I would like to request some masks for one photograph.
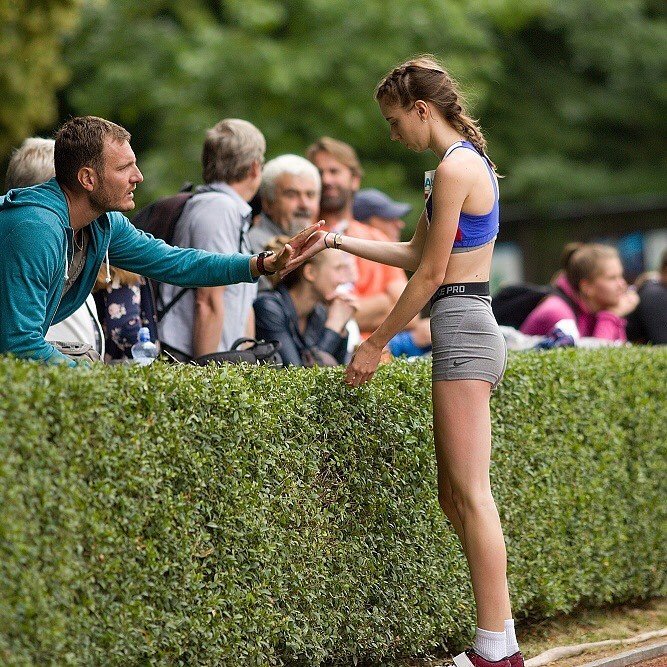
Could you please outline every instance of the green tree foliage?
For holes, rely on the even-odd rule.
[[[667,93],[665,74],[667,63],[667,29],[665,5],[639,0],[609,0],[601,3],[576,0],[549,1],[521,27],[502,19],[496,24],[496,46],[500,62],[492,91],[479,107],[479,114],[492,130],[496,157],[508,175],[505,193],[515,200],[539,202],[565,198],[587,198],[604,195],[665,192],[667,161],[665,156]]]
[[[129,0],[87,7],[80,35],[72,41],[68,54],[78,78],[66,97],[76,113],[97,113],[126,124],[136,136],[135,145],[147,178],[143,191],[152,195],[174,188],[185,178],[196,177],[204,129],[227,115],[247,118],[258,125],[267,135],[269,157],[287,151],[301,153],[312,139],[325,133],[348,141],[358,148],[369,170],[369,179],[393,187],[409,183],[414,193],[424,159],[407,155],[389,144],[386,128],[373,100],[373,89],[383,72],[406,56],[434,43],[449,56],[448,60],[482,86],[475,73],[491,67],[494,59],[482,21],[470,22],[465,4],[429,1],[417,3],[370,0],[361,7],[353,1],[293,0],[278,3],[265,0],[190,3],[186,11],[176,1],[135,4]]]
[[[654,0],[606,0],[603,4],[577,0],[372,0],[196,0],[186,4],[170,0],[84,0],[83,21],[66,47],[66,61],[74,74],[63,94],[63,113],[95,113],[127,125],[134,135],[133,143],[147,180],[140,190],[143,201],[173,190],[185,179],[197,180],[204,129],[226,116],[244,117],[258,125],[267,136],[269,157],[288,151],[301,153],[311,141],[324,133],[348,141],[359,150],[367,173],[366,182],[418,203],[423,170],[433,168],[435,156],[411,154],[389,141],[387,128],[372,98],[378,78],[412,53],[435,52],[460,82],[489,139],[491,155],[507,178],[502,185],[504,200],[543,203],[564,199],[662,191],[667,165],[657,149],[665,140],[667,26],[663,5]]]
[[[57,120],[56,90],[66,84],[68,71],[62,60],[61,45],[63,36],[74,28],[81,0],[0,0],[0,159],[8,154],[11,148],[38,129],[50,126]]]

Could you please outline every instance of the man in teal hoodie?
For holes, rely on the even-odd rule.
[[[277,254],[245,255],[241,254],[223,255],[198,250],[173,247],[136,229],[122,213],[134,209],[134,190],[143,178],[129,143],[130,135],[125,129],[101,118],[86,116],[69,120],[57,131],[55,147],[55,178],[37,186],[10,191],[0,199],[0,352],[51,363],[76,364],[43,338],[49,327],[71,315],[84,301],[91,290],[103,262],[118,267],[164,282],[186,287],[207,287],[254,281],[261,275],[281,271],[317,226],[309,228],[293,239]]]

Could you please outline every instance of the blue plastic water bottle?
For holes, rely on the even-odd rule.
[[[158,357],[158,351],[156,346],[150,339],[149,329],[146,327],[141,327],[138,333],[138,339],[131,349],[131,353],[135,363],[143,366],[151,364]]]

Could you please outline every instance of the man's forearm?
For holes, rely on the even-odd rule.
[[[224,313],[222,307],[214,309],[204,302],[197,302],[195,305],[195,314],[194,318],[192,343],[193,351],[193,357],[198,357],[206,354],[210,354],[217,351],[221,340],[224,321]]]

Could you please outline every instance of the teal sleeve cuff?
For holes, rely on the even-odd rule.
[[[228,262],[228,269],[231,279],[228,284],[243,282],[248,283],[256,283],[260,277],[256,278],[252,276],[250,265],[252,255],[236,254],[232,255],[223,255],[224,259]]]

